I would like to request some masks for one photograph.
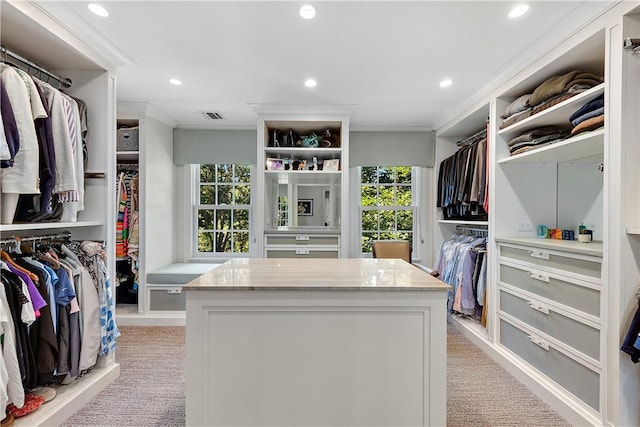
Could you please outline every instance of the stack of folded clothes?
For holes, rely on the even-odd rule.
[[[577,71],[572,71],[565,74],[552,77],[548,79],[541,84],[530,94],[523,95],[515,100],[502,112],[501,116],[504,120],[499,129],[503,129],[528,117],[538,113],[578,94],[603,83],[603,78],[587,72]]]
[[[519,97],[504,109],[500,117],[503,119],[503,123],[500,125],[500,129],[503,129],[530,116],[532,113],[532,109],[529,103],[529,99],[532,94],[526,94]]]
[[[511,156],[522,153],[548,145],[555,143],[567,137],[570,134],[565,130],[561,128],[553,126],[545,126],[529,130],[507,142]]]
[[[563,75],[553,77],[547,80],[535,89],[530,98],[528,103],[533,107],[532,114],[538,113],[578,94],[601,84],[604,80],[600,77],[593,74],[579,71],[572,71]]]
[[[571,131],[571,135],[575,135],[587,131],[596,129],[604,125],[604,93],[596,98],[588,102],[580,108],[569,117],[569,120],[574,127]]]

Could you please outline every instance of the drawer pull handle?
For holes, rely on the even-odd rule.
[[[179,294],[181,293],[181,289],[179,288],[175,288],[177,289],[167,289],[167,293],[170,294]]]
[[[549,313],[549,308],[541,304],[533,302],[534,301],[529,301],[528,303],[529,307],[535,310],[548,315]]]
[[[308,255],[309,253],[309,249],[296,249],[296,255]]]
[[[542,259],[549,260],[549,254],[548,252],[540,251],[529,251],[530,256],[536,258]]]
[[[296,241],[307,241],[309,240],[309,236],[307,235],[296,235]]]
[[[549,351],[549,347],[548,343],[540,338],[533,335],[528,335],[529,340],[534,344],[538,346],[547,351]]]
[[[551,282],[550,281],[549,277],[545,275],[536,273],[529,273],[529,277],[532,279],[547,283]]]

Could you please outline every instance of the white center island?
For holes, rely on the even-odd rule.
[[[233,259],[185,285],[187,303],[186,422],[190,426],[442,426],[446,423],[446,302],[448,285],[404,261],[387,259]]]

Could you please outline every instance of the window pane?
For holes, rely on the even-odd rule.
[[[200,190],[200,204],[205,205],[215,204],[215,185],[201,185]]]
[[[411,187],[409,186],[403,186],[405,185],[396,187],[396,206],[412,206]]]
[[[218,200],[217,204],[232,204],[233,198],[232,200],[233,195],[232,190],[233,192],[233,187],[230,185],[219,185],[218,188],[217,197],[218,195]]]
[[[397,177],[396,181],[397,183],[406,184],[411,184],[411,169],[413,169],[409,166],[398,166],[396,171]]]
[[[250,185],[239,185],[235,187],[235,204],[240,205],[250,205]]]
[[[380,211],[380,230],[395,230],[395,211],[391,210]]]
[[[221,209],[216,211],[216,230],[231,230],[231,210],[223,210]]]
[[[233,234],[234,241],[233,242],[233,252],[238,253],[249,253],[249,232],[237,232]]]
[[[231,252],[231,232],[215,232],[215,238],[216,252],[220,252],[229,253]]]
[[[204,233],[200,232],[198,234],[198,252],[213,252],[213,247],[214,233],[208,232]]]
[[[200,168],[200,182],[203,183],[210,183],[214,182],[215,176],[215,165],[201,165]]]
[[[406,240],[410,242],[412,247],[413,247],[413,233],[405,232],[401,232],[403,233],[397,233],[397,238],[402,240]]]
[[[361,219],[362,229],[364,231],[378,230],[378,211],[374,210],[369,210],[367,211],[362,211],[362,215]]]
[[[380,185],[378,188],[379,197],[378,198],[378,206],[395,206],[395,192],[393,186],[384,186]]]
[[[214,214],[214,210],[206,209],[202,209],[198,211],[198,230],[213,230],[215,225]]]
[[[232,182],[233,174],[233,165],[227,164],[221,164],[217,166],[217,182]]]
[[[378,206],[377,199],[377,193],[376,186],[367,185],[363,185],[361,191],[361,206]]]
[[[413,210],[400,210],[397,215],[398,219],[398,230],[404,230],[409,231],[413,230]]]
[[[249,230],[249,210],[233,210],[234,219],[233,226],[234,230]]]
[[[236,165],[235,168],[235,175],[236,179],[235,182],[250,183],[251,180],[250,167],[249,165]]]
[[[398,235],[398,233],[391,231],[384,231],[380,233],[380,240],[394,240],[399,238]]]
[[[382,184],[383,183],[394,183],[395,181],[394,176],[394,172],[395,168],[393,167],[379,167],[378,170],[378,182]]]
[[[377,183],[377,167],[365,166],[364,165],[361,169],[361,182],[364,184],[373,184]]]
[[[362,238],[362,252],[365,253],[371,253],[372,251],[372,241],[374,240],[378,240],[378,234],[376,233],[363,233]]]

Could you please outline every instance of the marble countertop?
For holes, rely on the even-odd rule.
[[[183,289],[188,291],[207,290],[361,290],[400,290],[423,291],[447,291],[450,286],[407,262],[397,259],[287,259],[246,258],[231,259],[215,269],[204,274],[185,285]]]

